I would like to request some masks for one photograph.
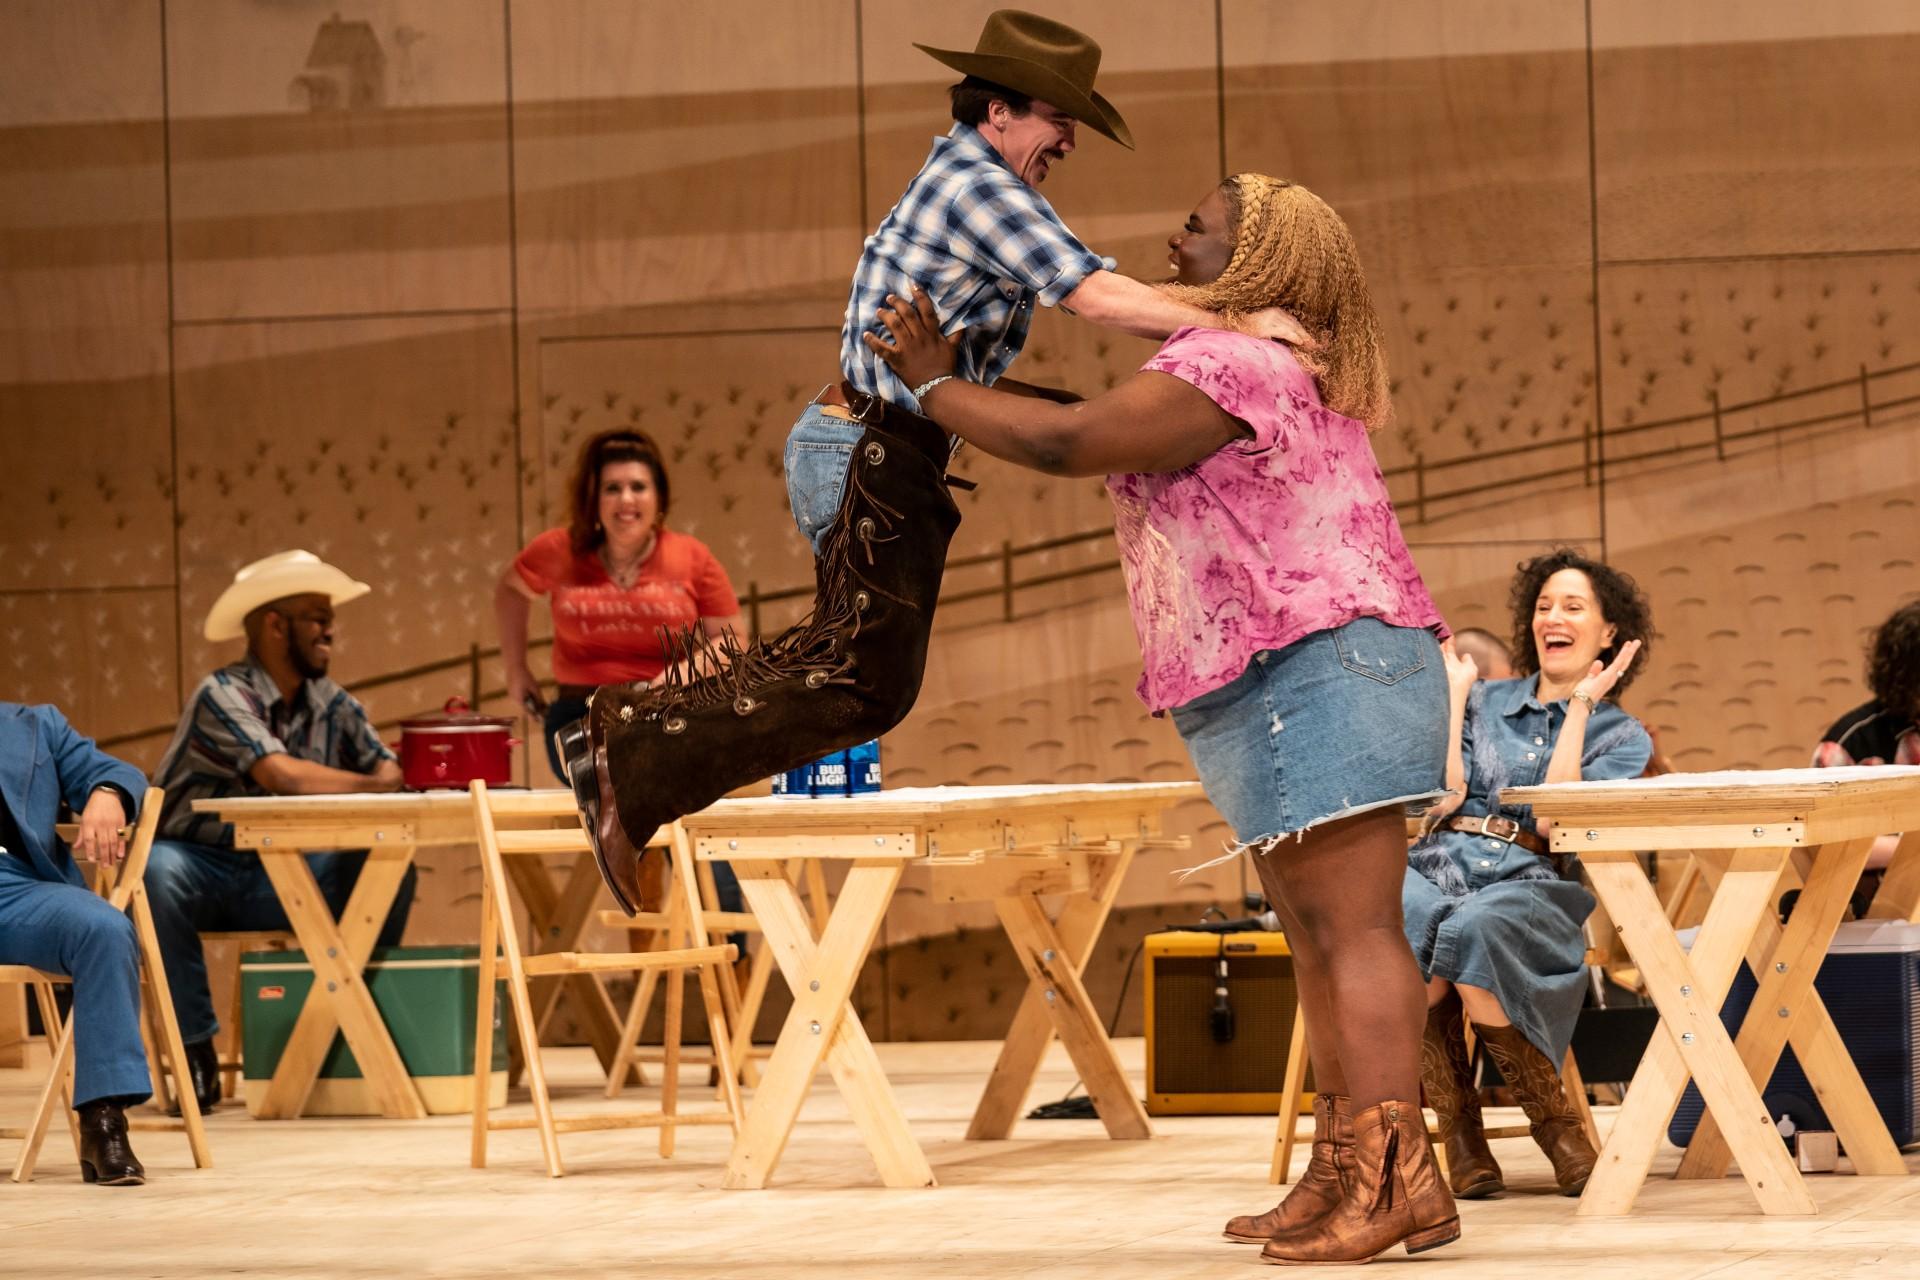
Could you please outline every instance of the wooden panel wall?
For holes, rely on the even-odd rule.
[[[0,469],[12,484],[0,512],[0,697],[58,700],[86,730],[109,737],[171,722],[184,691],[232,650],[200,641],[205,608],[239,563],[294,544],[331,556],[379,590],[342,614],[338,672],[348,682],[494,643],[488,582],[510,549],[551,522],[578,441],[601,426],[633,422],[658,435],[674,463],[677,523],[715,546],[744,593],[806,582],[809,561],[787,518],[778,451],[795,408],[834,375],[837,326],[858,247],[945,126],[945,72],[911,44],[969,47],[991,2],[915,7],[846,0],[690,6],[659,0],[17,0],[0,11]],[[1827,721],[1858,699],[1861,631],[1916,589],[1913,542],[1920,347],[1920,145],[1912,134],[1920,21],[1902,1],[1664,0],[1363,0],[1337,7],[1241,0],[1063,0],[1049,10],[1105,43],[1101,88],[1127,115],[1140,146],[1130,153],[1087,131],[1045,192],[1084,239],[1146,279],[1164,271],[1166,237],[1223,171],[1266,170],[1313,186],[1350,219],[1387,329],[1398,417],[1375,441],[1421,564],[1455,624],[1506,628],[1505,582],[1521,557],[1571,541],[1627,564],[1652,592],[1663,638],[1632,698],[1683,767],[1794,763]],[[895,782],[1160,777],[1186,767],[1175,735],[1131,699],[1135,660],[1117,574],[1018,593],[1011,628],[998,595],[948,610],[920,708],[887,745]],[[955,554],[997,557],[951,575],[956,588],[994,586],[1002,547],[1099,528],[1109,516],[1098,482],[1052,480],[963,453],[972,478]],[[863,995],[895,1035],[990,1034],[999,1003],[954,1015],[921,998],[978,948],[908,896],[888,926],[889,968]],[[1043,314],[1018,372],[1031,380],[1097,391],[1129,375],[1152,345]],[[1174,882],[1162,858],[1127,888],[1139,925],[1238,894],[1238,871]],[[419,938],[465,937],[464,860],[450,854],[421,903]],[[371,692],[381,717],[436,703],[470,684],[465,666]],[[1021,557],[1022,577],[1110,559],[1099,542]],[[1215,814],[1199,805],[1177,819],[1204,852],[1225,836]],[[151,765],[164,735],[118,748]]]

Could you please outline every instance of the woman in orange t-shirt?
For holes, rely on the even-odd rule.
[[[726,572],[708,548],[696,538],[664,527],[670,499],[668,475],[658,447],[642,432],[626,429],[601,432],[585,442],[570,482],[570,525],[545,531],[532,540],[501,573],[494,597],[510,699],[543,717],[547,756],[557,778],[565,779],[553,744],[554,731],[586,715],[586,698],[601,684],[654,680],[668,664],[661,629],[678,630],[698,621],[710,636],[742,628],[740,608]],[[552,658],[557,697],[547,703],[527,662],[528,624],[531,602],[542,595],[550,597],[554,636]]]

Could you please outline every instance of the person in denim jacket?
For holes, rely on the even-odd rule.
[[[1409,851],[1402,896],[1406,933],[1428,985],[1429,1008],[1422,1058],[1422,1082],[1439,1118],[1454,1194],[1466,1199],[1503,1191],[1504,1179],[1486,1144],[1464,1036],[1466,1018],[1518,1096],[1564,1193],[1577,1196],[1597,1159],[1558,1076],[1588,984],[1583,924],[1595,905],[1572,857],[1555,858],[1528,806],[1500,806],[1501,788],[1555,782],[1633,778],[1641,774],[1654,750],[1645,728],[1612,701],[1629,684],[1652,632],[1649,605],[1630,577],[1567,549],[1522,563],[1512,585],[1514,679],[1481,681],[1472,658],[1447,653],[1451,709],[1450,796],[1430,813],[1427,832]]]

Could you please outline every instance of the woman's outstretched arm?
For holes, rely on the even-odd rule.
[[[1068,476],[1174,471],[1199,461],[1233,440],[1250,435],[1249,429],[1197,388],[1170,374],[1144,370],[1100,396],[1071,405],[1007,393],[954,378],[952,343],[942,337],[930,299],[917,288],[911,304],[891,296],[879,317],[894,341],[865,333],[864,340],[911,388],[947,375],[921,397],[921,410],[940,426],[995,457],[1050,474]]]

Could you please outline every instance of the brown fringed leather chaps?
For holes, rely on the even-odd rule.
[[[675,664],[664,684],[604,686],[591,699],[586,729],[604,811],[610,798],[621,832],[599,819],[602,870],[625,906],[638,906],[622,892],[622,861],[644,845],[658,827],[704,808],[730,791],[888,732],[907,715],[918,695],[948,547],[960,517],[946,485],[947,438],[933,422],[878,403],[879,420],[867,424],[851,455],[840,507],[816,558],[816,602],[808,617],[778,635],[743,646],[731,634],[716,641],[692,627],[675,638]]]

